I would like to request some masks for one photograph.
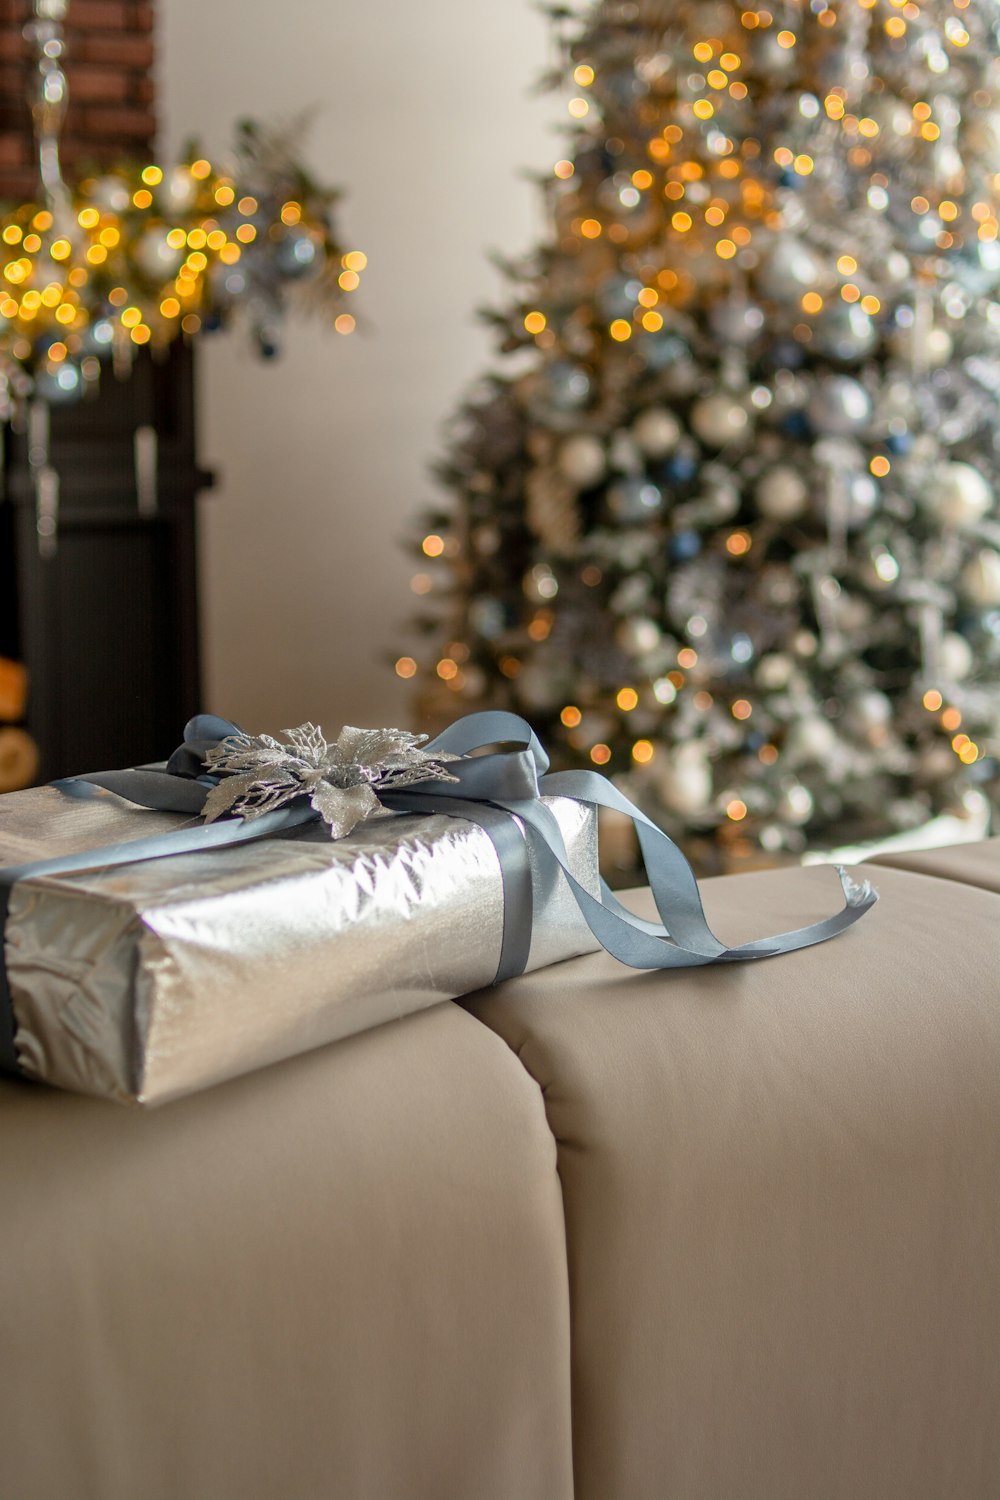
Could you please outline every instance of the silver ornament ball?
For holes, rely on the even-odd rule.
[[[947,525],[960,530],[973,529],[990,513],[994,504],[994,494],[990,485],[979,469],[965,462],[955,461],[944,465],[931,478],[927,500],[928,507]]]
[[[663,495],[659,487],[647,479],[636,476],[624,478],[611,485],[607,493],[608,506],[615,518],[624,522],[634,522],[646,520],[662,509]]]
[[[756,303],[744,297],[732,297],[714,304],[709,314],[709,323],[712,331],[722,343],[742,347],[751,343],[763,330],[765,319],[763,309]]]
[[[857,380],[845,375],[827,375],[818,380],[808,403],[807,411],[810,422],[817,432],[844,435],[862,430],[870,420],[872,413],[872,403],[867,391]]]

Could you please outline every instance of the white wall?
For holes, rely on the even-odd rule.
[[[439,447],[441,426],[468,381],[486,366],[490,337],[473,319],[476,307],[499,296],[500,280],[485,259],[488,248],[517,253],[534,242],[540,226],[539,196],[520,169],[547,169],[557,155],[559,100],[531,92],[550,55],[546,27],[530,0],[271,0],[164,0],[158,8],[161,156],[170,156],[196,133],[210,156],[223,148],[240,116],[280,120],[315,101],[322,107],[304,154],[319,176],[347,189],[339,220],[346,242],[370,256],[356,308],[373,328],[346,338],[300,322],[289,325],[283,359],[265,364],[251,357],[241,331],[202,340],[201,457],[219,473],[219,487],[203,501],[202,615],[205,652],[205,706],[270,732],[312,718],[326,725],[406,722],[413,712],[388,660],[406,652],[410,564],[398,544],[407,522],[434,493],[427,466]]]

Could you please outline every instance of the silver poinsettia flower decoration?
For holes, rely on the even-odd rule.
[[[204,764],[220,780],[205,799],[204,818],[210,822],[229,812],[249,820],[275,810],[295,799],[306,795],[335,840],[343,837],[380,808],[379,793],[430,780],[458,781],[445,764],[461,758],[443,751],[429,753],[418,748],[428,737],[399,730],[344,727],[335,743],[328,743],[319,727],[309,723],[283,732],[285,743],[267,735],[231,734],[210,750]]]

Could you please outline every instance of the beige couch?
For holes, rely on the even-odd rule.
[[[147,1114],[14,1083],[0,1084],[0,1497],[4,1500],[709,1500],[991,1500],[1000,1493],[1000,840],[976,848],[902,857],[872,873],[883,895],[873,914],[834,943],[755,965],[635,975],[603,955],[574,960]],[[708,917],[732,941],[803,924],[829,904],[831,872],[810,868],[706,882]]]

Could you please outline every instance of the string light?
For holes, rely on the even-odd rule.
[[[216,178],[206,158],[167,171],[155,164],[144,165],[130,181],[126,168],[115,168],[99,183],[86,178],[76,191],[72,209],[73,234],[62,232],[49,209],[24,204],[0,219],[0,242],[21,252],[3,268],[5,284],[25,289],[20,302],[10,299],[0,336],[0,352],[29,366],[36,375],[54,364],[74,366],[88,379],[96,378],[101,366],[94,354],[166,342],[182,333],[192,335],[202,329],[202,313],[208,311],[216,321],[237,305],[247,280],[225,285],[222,306],[210,271],[235,266],[247,247],[266,234],[256,275],[278,287],[287,272],[268,268],[286,233],[294,236],[286,248],[305,246],[301,269],[320,269],[333,253],[340,260],[320,199],[307,206],[279,196],[263,208],[259,192],[242,195],[237,208],[242,217],[233,241],[212,214],[237,198],[233,181]],[[367,259],[359,250],[344,257],[340,274],[324,282],[322,296],[331,298],[356,290]],[[58,387],[45,388],[46,398],[65,400],[82,392],[82,382],[69,378]],[[116,208],[86,200],[97,188],[106,196],[109,181],[122,196]],[[333,321],[338,333],[352,333],[357,322],[347,313]],[[113,318],[119,335],[104,336],[109,316]],[[180,252],[185,257],[172,275],[171,258]]]

